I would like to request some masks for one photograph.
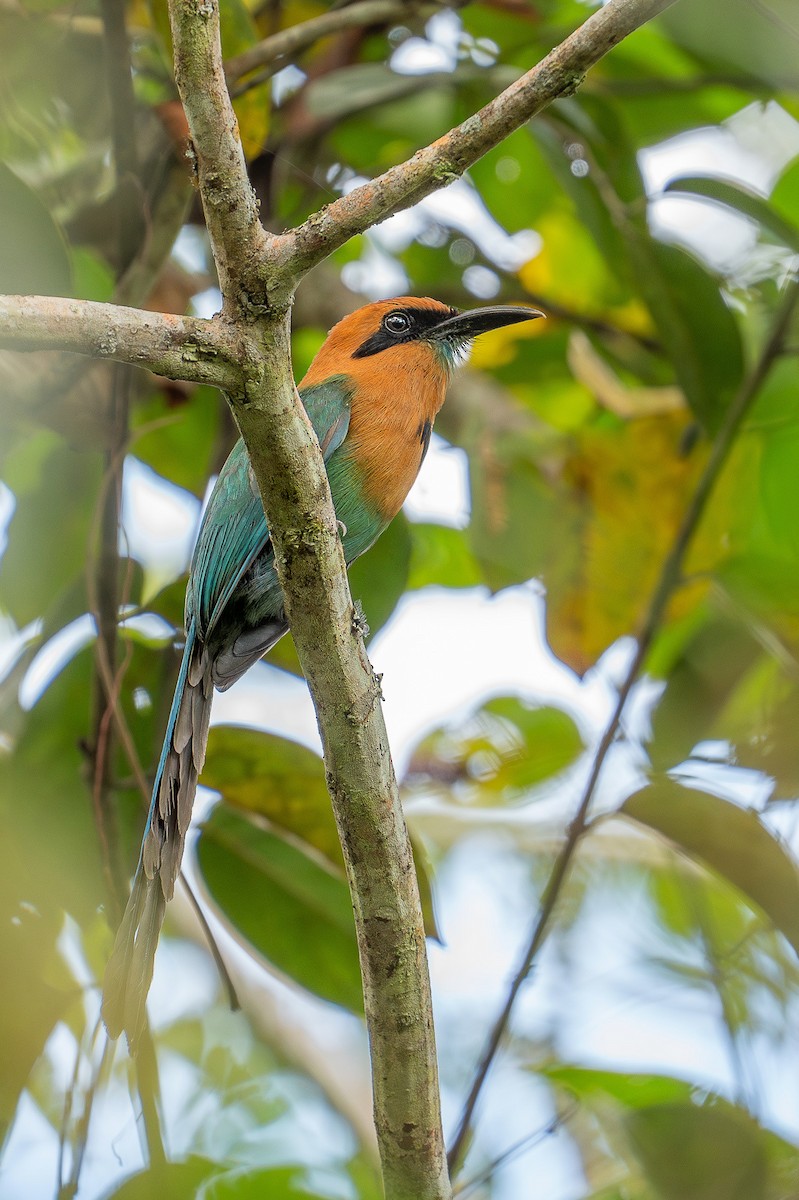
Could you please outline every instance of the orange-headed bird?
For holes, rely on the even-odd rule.
[[[204,760],[213,688],[226,690],[287,631],[282,594],[260,496],[243,442],[239,439],[221,471],[203,517],[191,565],[185,603],[185,647],[157,771],[135,880],[105,976],[103,1015],[110,1034],[115,1037],[124,1029],[134,1052],[141,1033],[159,933],[179,869],[199,773]],[[298,389],[322,449],[348,565],[369,548],[399,511],[421,467],[450,375],[472,338],[486,331],[543,315],[531,308],[495,306],[462,313],[435,300],[404,297],[370,304],[343,319],[332,329]]]

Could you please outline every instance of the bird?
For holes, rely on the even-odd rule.
[[[135,1055],[146,1023],[146,1004],[160,931],[179,871],[198,778],[204,762],[213,690],[227,690],[286,633],[288,626],[261,497],[244,443],[239,439],[222,468],[205,509],[190,567],[185,603],[185,642],[132,889],[105,972],[102,1015],[112,1039],[124,1032]],[[428,451],[434,420],[444,401],[448,381],[474,338],[487,331],[544,316],[527,306],[490,306],[462,312],[434,299],[405,296],[371,303],[348,315],[332,328],[297,389],[321,447],[348,566],[374,543],[401,508]]]

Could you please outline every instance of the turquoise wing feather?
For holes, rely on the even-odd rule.
[[[243,577],[258,557],[268,549],[269,535],[261,500],[243,441],[239,440],[227,460],[217,480],[203,518],[192,562],[186,601],[186,625],[195,620],[199,637],[206,642]],[[300,395],[327,461],[345,439],[349,425],[352,386],[346,376],[335,376],[321,384],[301,391]]]

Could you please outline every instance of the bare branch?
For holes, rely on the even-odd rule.
[[[321,38],[345,29],[388,22],[407,17],[416,8],[406,0],[360,0],[355,3],[323,13],[302,23],[280,31],[226,61],[225,70],[228,81],[232,82],[259,68],[278,68],[287,58],[296,56]]]
[[[226,84],[220,42],[218,0],[173,0],[170,6],[175,65],[175,77],[191,133],[202,201],[223,299],[223,312],[229,317],[240,314],[253,317],[267,304],[261,270],[268,239],[258,217],[258,203],[249,181],[237,123]]]
[[[62,350],[136,365],[173,379],[210,384],[233,393],[241,388],[241,372],[237,364],[239,353],[236,331],[217,318],[210,320],[159,313],[96,302],[44,296],[0,296],[0,347],[23,351]]]
[[[675,0],[609,0],[550,54],[478,112],[406,161],[315,213],[300,226],[270,242],[273,269],[279,268],[295,281],[352,237],[460,177],[468,167],[558,97],[574,94],[588,69],[625,37],[672,4]]]

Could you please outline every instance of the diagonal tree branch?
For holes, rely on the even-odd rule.
[[[240,391],[242,376],[237,364],[241,353],[240,340],[235,330],[216,318],[211,320],[157,313],[106,303],[51,297],[0,296],[0,346],[21,351],[60,350],[136,365],[173,379],[213,385],[231,392]]]
[[[407,208],[463,174],[467,168],[554,100],[575,93],[587,71],[625,37],[671,5],[676,0],[610,0],[539,63],[478,112],[406,161],[336,200],[306,220],[301,226],[273,240],[270,247],[273,264],[280,267],[294,282],[350,238],[399,211]]]

